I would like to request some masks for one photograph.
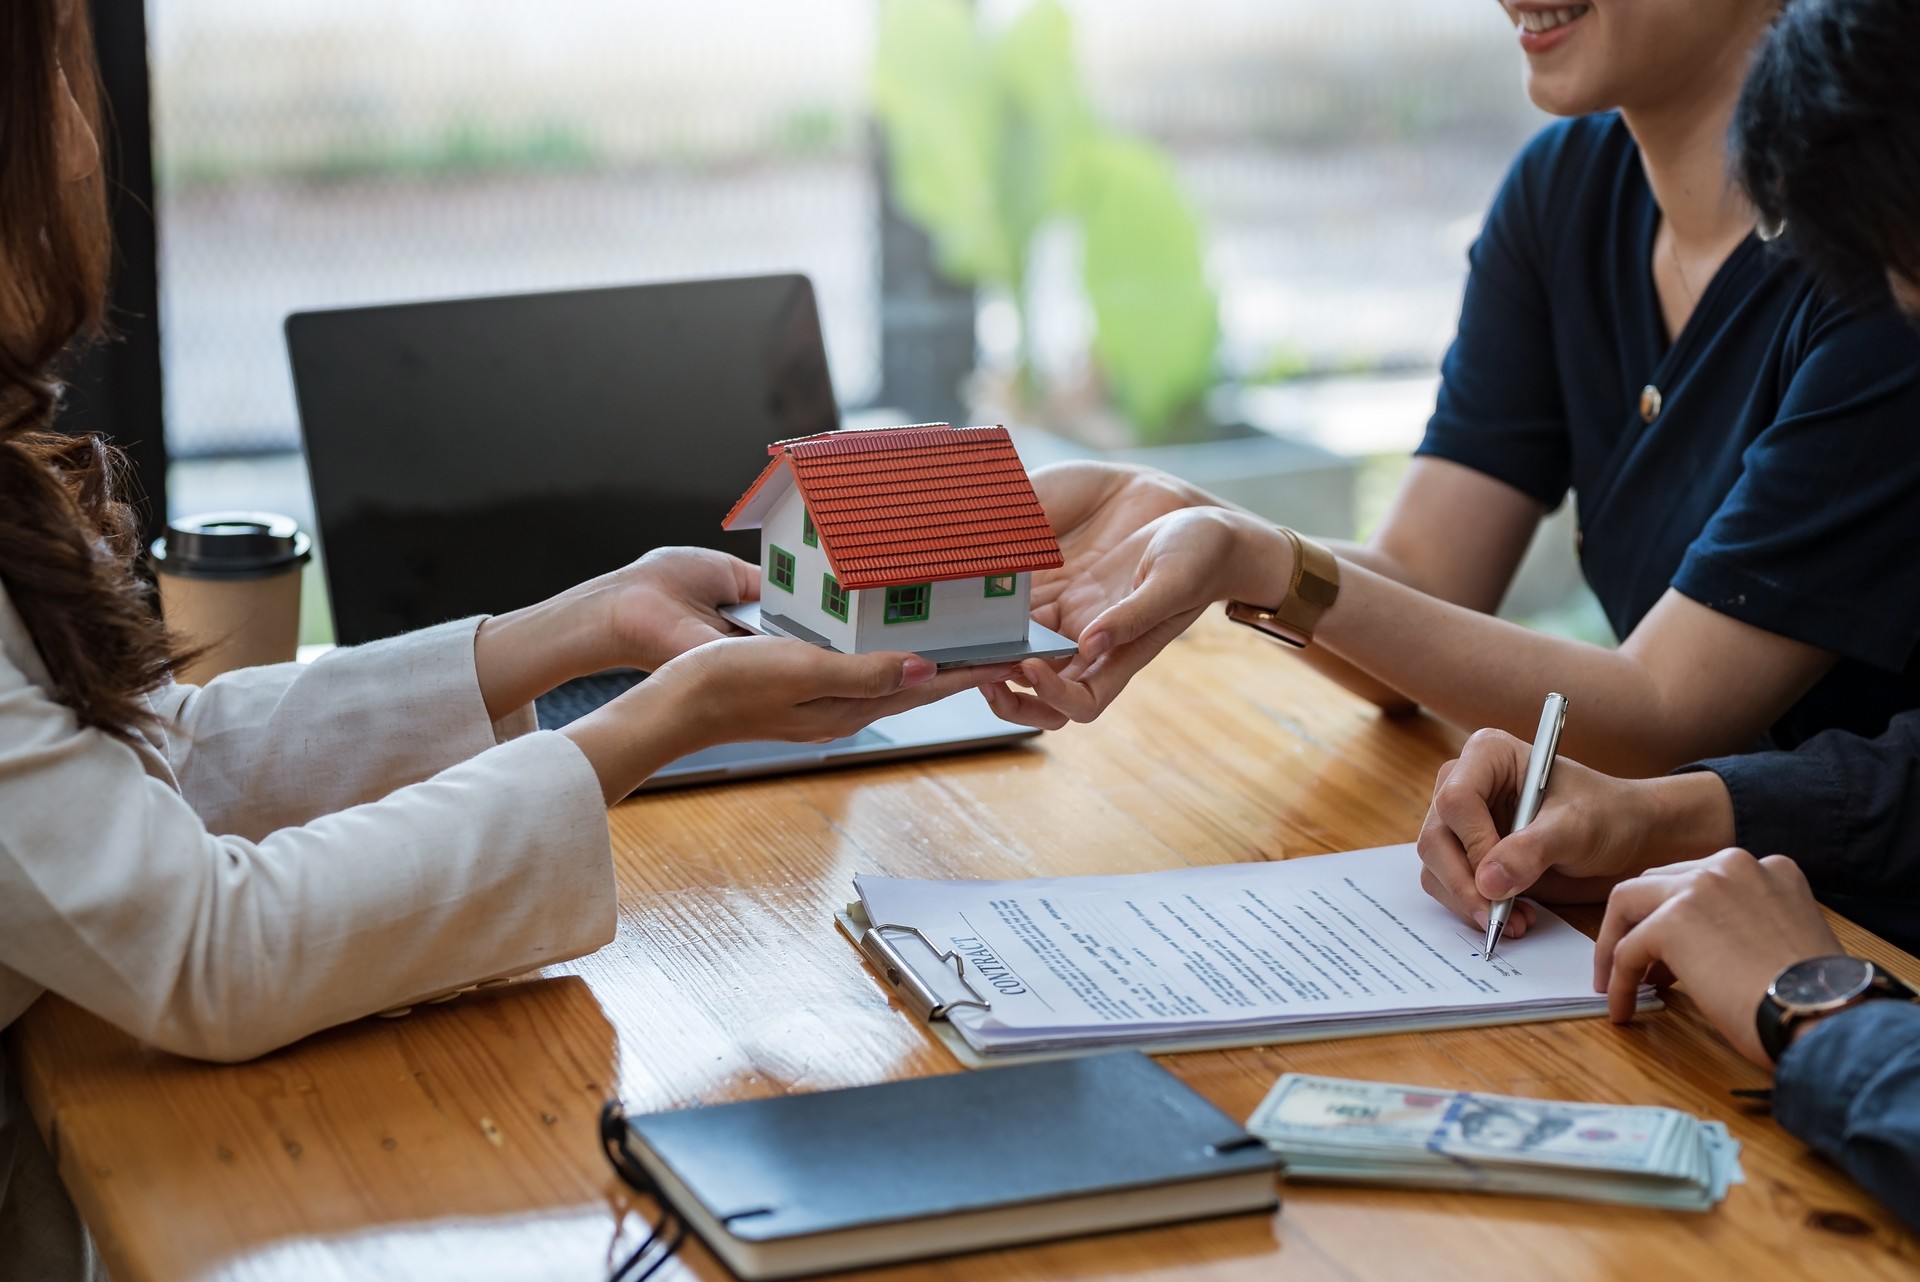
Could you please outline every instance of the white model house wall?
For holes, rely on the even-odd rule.
[[[857,595],[856,648],[860,653],[887,650],[925,651],[1024,639],[1026,635],[1031,591],[1031,574],[1016,574],[1012,596],[986,597],[984,579],[976,577],[932,582],[929,618],[920,622],[885,624],[887,588],[866,589]]]
[[[849,602],[848,620],[843,622],[823,609],[823,576],[832,572],[823,548],[804,543],[804,506],[789,474],[772,479],[769,484],[785,484],[786,490],[766,515],[762,528],[761,595],[762,612],[784,616],[825,637],[834,648],[849,653],[857,652],[856,631],[864,604],[856,593]],[[794,582],[791,591],[772,582],[773,551],[775,547],[793,556],[795,564]]]

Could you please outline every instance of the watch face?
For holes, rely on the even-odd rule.
[[[1848,1001],[1862,993],[1872,984],[1873,972],[1871,964],[1863,959],[1846,956],[1830,956],[1805,960],[1789,967],[1775,980],[1770,992],[1777,1002],[1791,1009],[1821,1008]]]

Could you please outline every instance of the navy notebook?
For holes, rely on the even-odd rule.
[[[1104,1055],[640,1116],[630,1120],[642,1161],[687,1222],[733,1271],[746,1279],[779,1278],[1276,1206],[1275,1158],[1257,1138],[1137,1051]]]

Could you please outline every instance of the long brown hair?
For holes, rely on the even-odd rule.
[[[104,179],[98,170],[79,182],[67,175],[62,72],[89,125],[99,138],[99,80],[84,0],[5,0],[0,5],[0,575],[51,676],[53,691],[86,724],[123,736],[152,719],[143,695],[165,681],[170,667],[168,639],[135,572],[139,525],[120,495],[127,471],[119,452],[102,439],[66,437],[52,430],[60,396],[59,369],[63,356],[102,333],[110,248]]]

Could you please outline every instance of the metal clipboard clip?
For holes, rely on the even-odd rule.
[[[954,1009],[968,1007],[991,1011],[991,1002],[969,981],[963,960],[955,951],[943,950],[916,926],[892,923],[869,924],[859,936],[858,946],[876,972],[890,984],[921,1020],[928,1021],[945,1016]],[[972,997],[945,1001],[902,956],[884,932],[896,932],[913,936],[944,966],[951,962],[956,977]]]

